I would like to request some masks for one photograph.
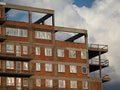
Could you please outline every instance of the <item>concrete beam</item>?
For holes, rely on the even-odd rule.
[[[44,9],[32,7],[26,6],[17,5],[11,4],[7,4],[3,6],[6,8],[15,9],[20,10],[29,11],[41,13],[52,14],[54,14],[54,10]]]
[[[57,31],[67,32],[78,33],[86,35],[87,34],[87,30],[83,29],[77,29],[73,28],[63,27],[55,26],[54,29],[57,33]]]

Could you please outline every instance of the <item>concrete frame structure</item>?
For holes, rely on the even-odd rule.
[[[54,25],[54,11],[52,10],[36,8],[24,6],[15,5],[3,3],[0,3],[0,56],[0,90],[102,90],[102,83],[110,80],[111,79],[107,76],[102,76],[102,68],[108,67],[109,65],[109,61],[107,60],[102,60],[101,55],[107,52],[108,52],[108,46],[106,45],[92,44],[89,48],[88,43],[88,39],[87,30],[71,28],[63,27],[59,27]],[[8,20],[5,15],[12,9],[14,9],[28,12],[28,22],[24,22]],[[18,29],[23,29],[27,30],[27,37],[25,37],[10,35],[10,33],[7,33],[7,28]],[[64,32],[77,33],[77,34],[68,38],[64,41],[59,41],[55,39],[56,32]],[[50,33],[50,37],[46,37],[50,39],[38,38],[36,38],[36,32],[46,32]],[[41,18],[34,22],[32,22],[32,12],[43,13],[45,14]],[[14,65],[12,69],[7,69],[7,61],[11,61],[15,63],[12,65]],[[99,77],[91,77],[90,74],[92,72],[99,70]],[[50,47],[52,55],[48,56],[45,55],[45,49]],[[57,49],[64,50],[64,54],[63,57],[58,57],[58,54]],[[66,72],[59,72],[58,67],[58,65],[64,65],[65,71]],[[13,53],[8,52],[9,48],[7,52],[7,45],[13,45]],[[46,71],[46,64],[51,64],[52,66],[52,71]],[[84,38],[84,42],[75,43],[74,41],[79,38],[80,38],[82,37]],[[65,87],[61,87],[59,80],[65,80]],[[46,25],[45,21],[50,18],[52,18],[51,21],[51,25]],[[36,71],[36,63],[40,63],[40,72]],[[23,47],[27,45],[27,54],[23,54]],[[36,47],[40,47],[40,55],[36,55]],[[17,54],[17,46],[20,46],[20,54],[18,57]],[[36,79],[40,79],[40,86],[37,87]],[[8,80],[10,78],[15,78],[12,80],[14,80],[12,84],[11,85],[11,81],[9,85]],[[73,88],[71,85],[72,80],[73,81],[77,82],[75,86]],[[28,69],[24,71],[24,63],[29,63],[27,64]],[[72,71],[70,70],[70,66],[74,66],[77,68],[76,69]],[[46,85],[47,80],[51,80],[50,88],[47,84]],[[28,85],[24,87],[24,80],[27,79]],[[19,71],[17,67],[17,63],[20,63],[20,69]],[[71,58],[70,55],[70,51],[74,52],[73,56]],[[19,77],[20,81],[19,86],[18,85],[17,81]],[[83,66],[84,67],[86,67],[85,72],[84,74]],[[84,58],[83,59],[82,55],[85,54]],[[97,60],[94,59],[94,57],[97,57]]]

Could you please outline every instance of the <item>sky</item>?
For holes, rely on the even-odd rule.
[[[120,90],[120,59],[119,49],[120,47],[120,29],[119,31],[120,25],[120,0],[27,0],[27,3],[26,0],[2,0],[5,2],[15,4],[23,5],[41,8],[51,9],[55,10],[55,25],[58,26],[72,27],[75,28],[86,29],[88,30],[89,40],[89,44],[92,43],[107,45],[109,46],[109,52],[104,56],[110,61],[110,65],[108,69],[107,67],[105,72],[111,77],[111,81],[104,84],[104,90]],[[14,15],[18,14],[16,13],[18,12],[14,12]],[[61,37],[58,38],[62,39]],[[23,19],[25,18],[24,16]]]

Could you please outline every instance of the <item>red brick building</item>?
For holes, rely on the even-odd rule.
[[[108,60],[101,59],[103,58],[100,56],[108,51],[107,45],[91,44],[93,45],[88,46],[88,40],[87,31],[82,29],[69,28],[65,27],[58,27],[54,25],[54,11],[52,10],[43,9],[24,6],[15,5],[3,3],[1,1],[0,6],[0,90],[102,90],[102,83],[110,80],[111,79],[107,76],[103,76],[102,73],[102,68],[106,68],[109,64]],[[62,32],[63,33],[64,32],[61,37],[66,37],[64,36],[67,32],[67,34],[72,33],[71,37],[68,38],[64,40],[58,40],[56,39],[57,35]],[[95,71],[98,70],[98,77],[91,77],[90,74]],[[23,14],[27,15],[25,17],[26,21],[25,21],[19,17],[23,15]],[[13,17],[16,10],[18,14],[18,17]],[[36,20],[35,14],[38,14],[39,16]],[[77,39],[82,39],[78,41],[80,42],[76,42]],[[12,17],[9,16],[11,15]]]

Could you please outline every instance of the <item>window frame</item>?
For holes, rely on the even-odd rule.
[[[81,59],[87,59],[87,52],[85,51],[81,51]]]
[[[28,54],[28,46],[23,46],[23,53],[24,55]]]
[[[58,72],[65,72],[65,65],[61,64],[58,64]]]
[[[29,82],[27,78],[23,78],[23,86],[26,87],[27,87]],[[26,83],[26,84],[25,85],[25,83]]]
[[[12,44],[6,44],[6,52],[9,53],[14,53],[14,45]],[[8,47],[9,47],[9,48],[8,49]],[[11,47],[11,48],[10,49],[10,47]]]
[[[29,63],[27,62],[23,62],[23,70],[29,70]]]
[[[52,88],[53,86],[53,80],[51,79],[46,79],[45,82],[45,86],[49,88]]]
[[[77,73],[77,66],[73,65],[68,66],[70,67],[70,73]]]
[[[82,74],[87,74],[88,73],[87,66],[82,66]],[[83,69],[84,69],[85,67],[86,71],[85,73]]]
[[[75,81],[71,80],[70,83],[70,88],[72,88],[76,89],[77,87],[77,81]]]
[[[48,72],[52,72],[52,65],[53,64],[47,63],[45,65],[45,71]]]
[[[45,48],[45,56],[52,56],[52,48]]]
[[[65,88],[66,87],[66,83],[65,80],[60,80],[58,81],[59,85],[59,88]]]
[[[35,65],[36,63],[36,71],[41,71],[41,63],[36,62]]]
[[[6,69],[14,69],[14,61],[6,61]]]
[[[64,53],[65,55],[64,50],[65,49],[57,49],[57,56],[60,57],[64,57]]]
[[[82,88],[85,89],[89,89],[89,85],[88,81],[82,81]]]
[[[76,50],[70,49],[69,52],[69,58],[76,58]]]
[[[36,55],[40,55],[41,51],[40,53],[40,47],[35,47],[35,51]]]
[[[36,87],[41,87],[41,79],[37,78],[36,79]]]
[[[6,81],[6,85],[9,86],[14,86],[15,84],[15,78],[13,77],[7,77]]]

